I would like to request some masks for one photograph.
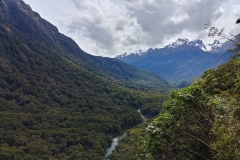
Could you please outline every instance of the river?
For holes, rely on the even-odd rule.
[[[141,114],[142,119],[145,119],[146,118],[142,113],[140,109],[136,110]]]
[[[105,159],[102,160],[108,160],[110,159],[106,159],[107,156],[111,154],[114,149],[115,151],[115,148],[118,144],[119,140],[125,136],[126,134],[125,133],[122,135],[114,138],[112,142],[110,147],[106,150],[105,158]]]
[[[105,157],[103,160],[111,160],[107,158],[106,157],[109,156],[113,151],[114,149],[115,151],[115,148],[118,144],[119,140],[123,138],[126,134],[125,133],[122,135],[114,138],[110,146],[106,151]],[[145,121],[146,117],[142,114],[140,109],[136,110],[141,114],[142,119]]]

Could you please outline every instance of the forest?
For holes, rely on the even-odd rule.
[[[137,87],[130,87],[113,79],[97,75],[82,68],[56,53],[52,51],[46,51],[42,46],[38,45],[33,46],[37,51],[30,50],[17,39],[7,34],[1,26],[0,39],[0,49],[1,53],[0,64],[0,115],[0,138],[0,159],[37,159],[41,158],[46,159],[99,159],[103,158],[106,149],[114,137],[122,133],[126,130],[142,122],[141,116],[137,111],[140,107],[146,115],[153,116],[159,113],[163,101],[167,90],[161,89],[153,91],[147,88]]]
[[[163,159],[170,160],[182,159],[197,160],[201,159],[222,160],[238,160],[240,157],[240,106],[239,102],[240,92],[240,81],[239,77],[240,73],[240,58],[233,58],[225,64],[220,66],[215,70],[207,70],[202,77],[194,80],[194,85],[182,89],[172,90],[168,98],[164,103],[162,112],[155,118],[150,120],[146,123],[132,129],[128,130],[127,135],[123,138],[114,152],[109,156],[111,160],[122,160],[126,158],[124,156],[128,155],[129,159],[134,160],[138,159],[153,160]]]
[[[240,156],[240,109],[239,105],[240,83],[240,60],[237,56],[215,70],[211,69],[205,72],[201,78],[195,79],[193,85],[182,89],[176,89],[169,92],[174,87],[161,77],[133,67],[114,59],[90,56],[79,48],[73,40],[58,32],[57,28],[41,18],[38,13],[34,12],[21,0],[0,0],[0,123],[0,159],[34,160],[39,159],[61,159],[102,160],[113,138],[124,133],[127,134],[109,157],[111,160],[164,159],[172,160],[185,159],[238,160]],[[146,116],[147,120],[143,121],[138,109]]]
[[[90,56],[79,48],[77,44],[71,39],[58,32],[57,28],[41,18],[38,13],[32,11],[30,7],[20,0],[0,0],[0,7],[0,121],[0,159],[16,159],[21,160],[30,159],[67,159],[98,160],[102,159],[113,138],[123,133],[125,130],[142,123],[142,118],[137,109],[142,109],[143,112],[150,117],[158,114],[162,108],[162,103],[165,99],[170,85],[162,77],[151,74],[146,76],[148,72],[142,71],[128,65],[117,60]],[[153,89],[153,86],[160,85],[161,87]],[[143,80],[141,77],[147,77]],[[129,83],[125,82],[129,79]]]

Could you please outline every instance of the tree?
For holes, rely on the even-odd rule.
[[[150,154],[156,159],[166,159],[170,160],[181,159],[219,159],[217,160],[224,159],[215,150],[211,145],[216,139],[215,135],[211,131],[213,126],[215,122],[215,118],[223,115],[225,111],[225,104],[224,100],[218,97],[214,97],[210,96],[199,86],[190,86],[190,87],[176,91],[172,92],[168,100],[164,103],[164,107],[165,111],[148,126],[147,131],[150,137],[146,143],[147,149]]]
[[[240,109],[239,107],[230,107],[225,114],[217,119],[212,129],[213,134],[215,135],[217,140],[210,145],[218,152],[219,156],[220,155],[224,158],[228,160],[228,159],[235,160],[239,160],[240,154],[240,118],[238,117],[240,114],[238,113],[237,113]]]
[[[208,36],[211,37],[219,37],[228,41],[232,42],[235,47],[234,49],[229,49],[228,51],[233,53],[236,56],[233,58],[236,58],[240,56],[240,44],[239,39],[240,41],[240,35],[237,35],[232,38],[225,34],[224,32],[224,28],[218,29],[217,27],[213,26],[210,25],[212,24],[208,21],[205,25],[205,29],[208,30]],[[240,23],[240,19],[239,18],[236,22],[236,24]]]

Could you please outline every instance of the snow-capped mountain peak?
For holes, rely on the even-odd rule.
[[[133,56],[137,56],[135,55],[139,56],[142,55],[146,53],[152,52],[154,50],[151,48],[150,47],[147,51],[139,50],[137,52],[133,53],[126,53],[126,52],[122,54],[115,57],[116,58],[121,58],[133,55]]]
[[[139,50],[134,54],[141,55],[144,51],[143,50]]]
[[[183,39],[179,38],[176,40],[177,41],[172,44],[179,46],[180,45],[181,45],[189,43],[189,40],[186,38]]]
[[[213,42],[212,47],[217,48],[215,47],[220,47],[224,44],[217,40],[214,40],[214,44]]]
[[[126,53],[124,53],[120,55],[116,56],[116,58],[122,58],[128,56],[129,54],[125,52]]]
[[[186,38],[183,39],[179,38],[175,41],[175,42],[164,47],[167,48],[175,48],[188,43],[190,41]]]
[[[196,46],[205,51],[207,50],[205,45],[203,44],[202,40],[198,40],[190,41],[186,38],[183,39],[179,38],[175,41],[177,42],[171,43],[173,44],[168,45],[165,47],[163,48],[168,48],[168,49],[172,48],[176,48],[183,45]]]
[[[215,40],[214,40],[213,44],[208,44],[210,45],[212,49],[222,47],[223,43],[219,42],[221,41]]]
[[[223,44],[224,44],[217,40],[213,40],[215,41],[211,44],[205,45],[202,40],[198,39],[196,40],[190,41],[186,38],[178,38],[176,41],[171,44],[165,46],[164,49],[173,49],[177,48],[181,46],[194,46],[200,48],[201,50],[210,52],[214,53],[221,52]],[[146,54],[147,54],[154,51],[152,48],[150,48],[146,51],[140,50],[134,53],[125,53],[117,56],[116,58],[121,58],[126,57],[131,55],[132,56],[140,56]]]
[[[208,44],[207,47],[209,52],[213,52],[213,53],[217,52],[221,52],[220,51],[224,43],[219,42],[221,41],[215,40],[214,41],[212,44]]]

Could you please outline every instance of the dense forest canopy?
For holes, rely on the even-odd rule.
[[[0,0],[0,123],[0,159],[66,159],[99,160],[104,158],[105,152],[114,137],[126,132],[126,135],[116,150],[109,156],[111,160],[118,159],[196,159],[238,160],[240,156],[240,100],[240,60],[237,56],[215,70],[207,70],[201,78],[194,81],[194,85],[183,89],[172,91],[166,101],[166,96],[170,86],[166,80],[154,74],[140,70],[114,59],[90,56],[81,50],[74,41],[58,32],[57,28],[43,19],[21,0]],[[141,116],[136,110],[140,108],[148,118],[158,116],[153,121],[150,120],[142,124],[143,120]],[[126,130],[140,124],[131,130]]]
[[[234,42],[235,48],[230,50],[235,56],[223,65],[219,66],[216,70],[212,69],[205,71],[202,77],[194,80],[193,79],[194,85],[181,89],[172,91],[168,98],[164,103],[162,112],[156,118],[129,130],[112,155],[108,156],[112,159],[120,160],[129,157],[129,159],[148,160],[157,159],[176,160],[180,159],[189,160],[201,160],[205,159],[218,160],[236,160],[240,159],[240,84],[240,78],[239,39],[239,35],[231,39],[226,38]],[[223,32],[215,27],[211,27],[209,36],[218,36],[222,37],[226,36]]]
[[[240,156],[240,127],[239,100],[240,94],[239,90],[240,60],[239,58],[233,59],[221,66],[216,70],[209,70],[204,73],[202,79],[196,80],[195,85],[187,88],[172,92],[171,96],[169,98],[164,104],[164,112],[159,115],[148,127],[148,131],[150,138],[146,144],[149,152],[155,159],[224,159],[222,160],[232,159],[237,160]]]
[[[162,108],[161,104],[165,98],[165,94],[169,86],[168,82],[159,76],[154,75],[144,71],[137,69],[117,60],[91,56],[82,51],[73,40],[59,33],[56,27],[44,20],[35,12],[21,0],[0,0],[0,123],[0,159],[69,159],[98,160],[103,158],[106,150],[114,137],[121,134],[126,130],[142,122],[141,116],[137,111],[140,107],[146,115],[151,116],[157,115]],[[161,86],[155,90],[151,89],[154,86]]]
[[[210,70],[206,71],[201,79],[194,80],[194,85],[183,89],[173,90],[168,98],[164,103],[162,112],[154,119],[129,130],[124,138],[120,141],[119,145],[110,157],[111,160],[123,160],[127,156],[132,160],[139,159],[149,160],[158,159],[175,160],[181,159],[196,160],[210,159],[213,160],[238,160],[240,157],[240,107],[240,82],[239,78],[240,72],[240,58],[234,58],[215,70]]]

